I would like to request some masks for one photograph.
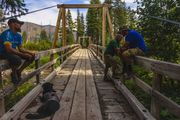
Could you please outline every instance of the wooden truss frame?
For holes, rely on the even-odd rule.
[[[57,46],[58,34],[60,26],[61,21],[62,19],[62,46],[66,46],[66,38],[67,40],[66,35],[66,9],[68,8],[72,9],[73,8],[102,8],[102,46],[105,46],[106,30],[106,18],[107,18],[109,26],[109,30],[111,34],[111,37],[114,38],[114,34],[110,15],[109,13],[109,9],[107,9],[111,6],[108,4],[60,4],[62,5],[57,5],[57,7],[59,10],[58,19],[57,17],[56,27],[54,35],[54,39],[53,43],[52,48],[55,48]]]
[[[83,39],[88,38],[90,45],[92,42],[91,41],[91,37],[89,36],[80,36],[82,37],[78,37],[78,44],[80,44],[80,40]]]

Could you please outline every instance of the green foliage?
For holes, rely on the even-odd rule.
[[[180,104],[180,94],[179,96],[180,90],[179,85],[180,85],[178,81],[173,80],[166,77],[163,77],[161,85],[161,93],[177,103],[178,104]],[[150,101],[151,99],[150,95],[146,94],[142,89],[137,86],[133,80],[127,80],[126,79],[125,84],[130,90],[138,99],[144,106],[150,110]],[[153,78],[153,72],[147,71],[143,68],[138,65],[133,65],[133,70],[136,74],[136,76],[151,86]],[[171,114],[165,109],[161,110],[161,115],[160,115],[163,120],[178,120],[178,118],[177,118]]]
[[[69,29],[67,31],[67,44],[69,45],[73,44],[75,40],[74,39],[73,31],[75,27],[75,24],[73,23],[72,16],[70,10],[68,10],[67,15],[67,21]]]
[[[25,5],[24,0],[1,0],[0,3],[0,9],[3,9],[5,15],[21,14],[25,13],[29,10],[26,8],[25,9]]]
[[[102,22],[102,13],[101,9],[91,8],[89,10],[88,8],[87,17],[86,15],[87,25],[87,32],[86,30],[87,35],[92,37],[92,39],[93,43],[97,43],[98,42],[100,37],[101,37],[101,32],[102,24],[101,20]],[[98,0],[91,0],[90,3],[91,4],[98,4],[101,2]]]
[[[84,17],[82,13],[81,16],[78,8],[77,13],[78,13],[77,16],[77,39],[78,41],[78,37],[83,36],[85,32],[85,30]]]
[[[46,31],[43,29],[40,34],[40,39],[43,40],[48,40],[48,37]]]
[[[33,88],[33,84],[29,82],[27,83],[26,83],[21,86],[14,92],[5,97],[5,102],[6,110],[8,110],[13,106],[22,98]]]
[[[27,39],[27,35],[26,31],[22,31],[24,32],[22,34],[23,42],[26,43]]]
[[[125,2],[124,2],[121,0],[105,0],[105,3],[112,5],[114,7],[109,8],[109,12],[112,20],[112,22],[114,29],[114,33],[118,33],[117,32],[119,28],[119,27],[132,23],[127,20],[130,18],[128,14],[130,14],[127,11],[125,6]],[[110,41],[112,38],[110,38],[110,34],[111,35],[109,31],[108,24],[106,26],[108,27],[106,28],[107,30],[106,42],[107,44],[109,40]]]
[[[28,49],[29,50],[33,50],[37,51],[46,50],[50,49],[52,44],[51,41],[45,40],[38,40],[40,41],[33,42],[29,42],[25,44],[24,43],[24,48]]]
[[[180,27],[176,25],[166,22],[161,21],[148,17],[148,15],[155,16],[162,18],[176,21],[180,21],[180,8],[179,8],[175,6],[180,6],[180,2],[178,1],[174,2],[174,0],[168,0],[164,1],[160,0],[155,0],[157,1],[152,0],[146,1],[148,0],[140,0],[142,1],[137,0],[139,4],[138,7],[138,11],[140,14],[138,20],[139,18],[138,27],[140,28],[145,39],[148,44],[149,51],[150,55],[155,55],[159,58],[163,60],[173,62],[177,62],[180,58],[180,53],[179,55],[180,47],[180,41],[179,43],[180,35],[179,37],[180,31]]]
[[[1,8],[0,9],[0,18],[4,17],[3,16],[3,12]]]

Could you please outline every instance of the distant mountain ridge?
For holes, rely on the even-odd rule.
[[[44,30],[46,31],[48,37],[49,35],[51,40],[53,39],[53,37],[55,30],[55,26],[51,25],[41,25],[43,26],[33,23],[29,22],[25,22],[23,26],[21,27],[22,31],[23,34],[24,30],[27,34],[28,40],[33,41],[31,40],[38,39],[40,36],[41,30],[45,29]]]

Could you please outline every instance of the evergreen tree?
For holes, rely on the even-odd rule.
[[[25,43],[27,42],[27,35],[26,31],[23,31],[22,36],[24,44]]]
[[[4,10],[0,9],[0,18],[4,17],[3,16],[3,11]]]
[[[180,47],[180,41],[179,43],[180,35],[179,37],[180,31],[180,27],[178,26],[167,22],[161,21],[148,17],[148,15],[155,16],[166,19],[168,19],[176,21],[180,21],[180,8],[176,7],[180,5],[180,1],[169,0],[163,1],[159,0],[153,1],[155,0],[140,0],[142,1],[137,0],[138,6],[138,13],[140,13],[139,17],[139,21],[138,25],[140,29],[141,28],[148,44],[150,55],[154,55],[163,60],[168,61],[174,62],[180,59],[180,53],[179,55]]]
[[[92,37],[92,41],[95,43],[96,43],[98,42],[100,37],[101,37],[101,32],[102,24],[101,26],[102,22],[101,23],[102,19],[102,15],[101,10],[97,8],[98,9],[94,8],[90,8],[89,10],[88,8],[87,17],[86,15],[87,25],[87,35]],[[91,0],[90,3],[91,4],[100,4],[100,1],[98,0]]]
[[[111,17],[112,15],[112,21],[114,28],[115,33],[117,32],[119,27],[126,25],[127,25],[127,15],[128,17],[127,13],[126,6],[125,2],[122,2],[122,0],[105,0],[105,3],[112,5],[113,7],[109,9],[110,15]]]
[[[67,23],[68,27],[67,34],[67,43],[68,45],[73,44],[75,40],[74,39],[73,33],[74,25],[72,18],[72,16],[70,11],[68,8],[67,17]]]
[[[48,37],[46,31],[43,29],[40,34],[40,39],[43,40],[48,40]]]
[[[83,14],[81,12],[80,21],[80,35],[84,35],[85,31],[85,27],[84,18]]]
[[[1,0],[0,3],[0,9],[3,9],[5,15],[8,14],[8,15],[11,14],[11,15],[16,14],[22,14],[28,11],[29,10],[25,8],[25,5],[24,0]]]
[[[80,38],[81,34],[81,32],[80,34],[81,30],[81,25],[80,12],[78,8],[77,11],[77,41],[79,36]]]

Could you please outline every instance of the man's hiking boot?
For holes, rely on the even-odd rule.
[[[18,85],[19,82],[16,71],[15,74],[13,71],[11,74],[11,80],[14,85]]]

